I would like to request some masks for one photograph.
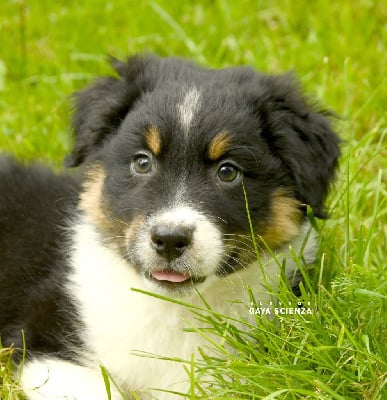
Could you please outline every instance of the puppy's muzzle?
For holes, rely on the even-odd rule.
[[[166,223],[160,223],[151,228],[151,245],[155,252],[164,258],[169,262],[181,256],[190,245],[192,243],[193,237],[194,227],[190,225],[173,225]]]

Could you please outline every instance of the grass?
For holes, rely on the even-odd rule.
[[[317,224],[322,236],[319,261],[311,275],[305,279],[304,300],[311,299],[316,306],[314,315],[277,316],[274,321],[257,316],[253,326],[217,317],[205,310],[194,310],[199,318],[210,320],[216,340],[209,336],[218,353],[203,356],[203,360],[187,360],[187,373],[199,394],[189,398],[301,399],[386,399],[386,250],[386,113],[386,8],[383,2],[369,0],[328,2],[323,0],[308,1],[252,0],[233,2],[224,0],[180,1],[86,0],[82,2],[69,1],[3,0],[0,5],[0,152],[11,152],[24,159],[40,159],[58,168],[71,146],[68,121],[70,116],[69,95],[98,75],[111,72],[105,61],[107,53],[121,57],[141,51],[153,51],[163,55],[177,55],[189,57],[205,65],[220,67],[239,64],[249,64],[263,71],[277,73],[292,70],[299,76],[304,88],[342,117],[335,123],[344,141],[338,182],[329,199],[331,219]],[[0,349],[0,399],[18,399],[18,391],[10,378],[9,349]],[[284,285],[278,297],[284,301],[297,301]],[[203,379],[212,383],[206,390],[202,384]]]

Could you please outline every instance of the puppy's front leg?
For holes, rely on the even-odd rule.
[[[20,380],[21,386],[25,394],[29,400],[107,400],[108,396],[101,371],[97,369],[92,369],[75,364],[71,362],[53,358],[41,358],[26,362]],[[122,398],[112,386],[112,399],[119,400]]]

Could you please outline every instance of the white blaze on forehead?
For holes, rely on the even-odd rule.
[[[182,101],[182,102],[177,105],[180,123],[181,123],[184,133],[187,134],[191,125],[193,119],[200,107],[200,99],[201,95],[197,88],[194,86],[189,88]]]

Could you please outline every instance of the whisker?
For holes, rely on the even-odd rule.
[[[106,218],[115,222],[117,222],[123,225],[130,227],[132,225],[120,219],[116,218],[113,217],[106,214],[105,215]]]
[[[131,210],[135,211],[133,210],[139,211],[143,213],[145,213],[147,212],[143,209],[136,207],[129,207],[121,209],[121,211],[126,211]]]
[[[227,259],[230,259],[237,263],[242,269],[245,269],[245,263],[240,259],[231,255],[227,255]],[[231,267],[232,267],[233,270],[235,270],[234,267],[233,268],[229,262],[226,263]]]
[[[224,219],[218,216],[215,217],[224,223],[227,224],[228,222]]]
[[[117,235],[115,236],[107,237],[100,240],[101,243],[109,242],[115,239],[127,238],[125,237],[127,236],[121,235]]]
[[[237,284],[233,278],[235,278],[235,274],[239,271],[237,269],[228,262],[224,260],[223,260],[221,268],[222,268],[224,272],[226,272],[225,268],[230,269],[234,272],[230,273],[232,274],[228,273],[224,278],[234,294],[238,294],[236,292]],[[240,276],[241,275],[237,275],[240,285],[243,286],[244,282]]]
[[[247,248],[252,248],[251,243],[246,243],[246,241],[233,239],[229,238],[231,239],[224,239],[225,244],[229,246],[229,245],[233,243],[240,244],[246,247]]]
[[[251,235],[234,234],[223,234],[223,236],[238,237],[252,242],[252,238]]]

